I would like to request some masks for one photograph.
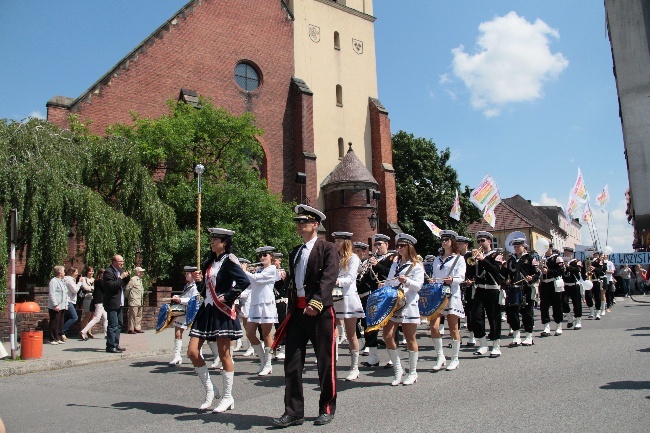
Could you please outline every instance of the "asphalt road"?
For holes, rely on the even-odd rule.
[[[432,373],[434,358],[432,342],[423,326],[418,335],[420,346],[419,381],[413,386],[389,387],[391,370],[364,371],[357,383],[339,381],[338,407],[334,423],[323,427],[314,427],[311,422],[317,415],[317,375],[312,355],[308,357],[305,390],[307,423],[288,431],[350,431],[405,432],[445,430],[459,432],[493,431],[508,432],[647,432],[650,419],[650,304],[639,304],[619,298],[615,310],[600,321],[584,320],[582,331],[566,330],[561,337],[536,338],[534,347],[502,348],[503,355],[496,359],[474,357],[470,348],[461,348],[461,366],[457,371]],[[282,365],[275,365],[273,375],[261,378],[253,375],[258,363],[236,354],[235,410],[222,414],[198,414],[195,409],[203,400],[202,385],[189,364],[174,368],[167,367],[168,356],[120,361],[0,378],[0,414],[9,432],[66,432],[71,431],[136,432],[188,432],[265,431],[270,429],[270,418],[278,416],[283,412],[283,386]],[[344,376],[350,360],[343,346],[338,368],[339,376]],[[213,382],[221,387],[221,376],[212,375]],[[402,363],[408,365],[406,352],[402,351]],[[537,321],[536,336],[541,327]]]

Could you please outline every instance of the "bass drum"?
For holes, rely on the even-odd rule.
[[[156,333],[162,332],[166,328],[167,328],[170,323],[172,319],[172,312],[170,304],[163,304],[160,308],[158,315],[156,326]]]
[[[397,311],[404,307],[405,303],[403,290],[399,287],[385,286],[369,294],[366,306],[366,323],[367,325],[366,332],[378,330],[384,326]]]
[[[197,294],[189,300],[186,310],[185,317],[185,325],[189,328],[192,324],[198,312],[203,300],[200,295]]]
[[[506,307],[522,307],[526,305],[526,297],[522,286],[509,286],[506,290],[506,296],[505,303]]]
[[[446,306],[450,296],[450,288],[440,283],[433,283],[429,284],[424,284],[418,293],[419,297],[418,305],[421,316],[426,317],[431,321],[435,320],[437,317]]]

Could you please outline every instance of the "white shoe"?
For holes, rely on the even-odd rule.
[[[530,346],[534,345],[533,336],[532,337],[532,332],[526,332],[526,336],[525,340],[521,343],[523,347],[524,346]]]
[[[449,365],[446,369],[448,371],[452,371],[458,368],[459,366],[459,359],[458,359],[461,342],[458,340],[452,340],[452,356],[451,361]]]
[[[49,342],[51,343],[49,344],[54,345],[58,345],[59,343],[58,341],[54,340]]]
[[[368,356],[370,352],[370,348],[366,346],[366,348],[365,346],[362,352],[362,356]]]
[[[540,335],[543,337],[550,336],[550,323],[546,323],[544,326],[544,328]]]
[[[473,346],[476,344],[476,340],[473,332],[469,332],[469,336],[468,340],[466,344],[468,346]]]
[[[268,375],[272,373],[271,353],[271,349],[272,348],[268,347],[264,349],[264,362],[263,367],[260,372],[259,370],[258,376],[264,376]]]
[[[234,409],[234,400],[232,396],[232,388],[234,377],[234,372],[230,372],[222,371],[224,394],[219,404],[212,412],[215,413],[221,413],[230,410]]]
[[[395,386],[399,385],[402,381],[404,371],[401,366],[399,355],[397,350],[393,350],[387,349],[393,365],[393,374],[394,372],[392,383],[391,381],[391,386]]]
[[[596,314],[595,320],[601,320],[601,314],[602,313],[598,312]]]
[[[182,345],[182,340],[176,339],[174,341],[174,356],[173,360],[167,365],[170,366],[181,365],[182,363],[181,351]]]
[[[487,339],[485,336],[480,338],[479,348],[474,352],[474,355],[479,355],[481,356],[487,354],[488,350],[488,346]]]
[[[495,358],[500,356],[501,355],[500,346],[500,340],[494,340],[492,343],[492,349],[490,352],[490,358]]]
[[[199,408],[199,410],[206,410],[210,408],[215,397],[215,392],[214,387],[210,379],[208,367],[204,365],[200,367],[195,367],[195,371],[196,371],[204,387],[206,393],[204,402]],[[217,392],[218,395],[218,389]]]
[[[575,320],[574,330],[578,330],[582,328],[581,321],[581,317],[577,317]]]
[[[242,339],[240,338],[236,340],[235,339],[235,344],[233,348],[233,352],[241,350],[242,346],[243,346]]]
[[[559,322],[556,326],[555,336],[559,336],[562,335],[563,330],[562,329],[562,324],[560,323]]]
[[[403,385],[411,385],[417,382],[418,375],[417,373],[418,351],[409,351],[409,373],[403,383]]]
[[[521,345],[520,330],[516,330],[518,331],[514,331],[513,335],[513,339],[509,347],[516,347],[520,345]]]
[[[351,363],[350,372],[349,370],[348,376],[344,379],[347,381],[353,381],[358,379],[359,375],[358,363],[359,357],[359,351],[350,351]]]
[[[260,364],[255,374],[259,374],[264,368],[265,364],[265,350],[262,346],[262,344],[251,345],[256,355],[259,359],[260,360]]]
[[[279,346],[276,351],[276,357],[274,357],[278,360],[284,360],[285,358],[284,346]]]
[[[600,313],[601,317],[606,315],[606,311],[604,308]]]
[[[242,356],[247,357],[248,357],[252,356],[255,352],[255,351],[252,346],[248,346],[250,347],[242,354]]]
[[[443,349],[442,344],[442,338],[434,338],[433,341],[437,356],[437,362],[433,369],[434,371],[438,371],[442,369],[446,366],[446,360]]]

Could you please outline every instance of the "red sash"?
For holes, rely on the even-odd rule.
[[[229,307],[224,303],[218,300],[214,284],[212,282],[210,277],[212,268],[211,265],[207,270],[207,276],[206,274],[207,284],[209,289],[215,306],[222,312],[231,318],[232,320],[236,320],[236,312],[234,307]],[[227,256],[224,256],[223,261]]]

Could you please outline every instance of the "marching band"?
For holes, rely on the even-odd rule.
[[[530,253],[524,237],[510,241],[509,258],[492,249],[493,235],[485,231],[476,232],[477,249],[470,249],[471,240],[449,229],[439,232],[442,245],[437,256],[429,255],[424,263],[416,251],[417,238],[402,232],[395,237],[396,252],[389,251],[390,236],[374,234],[372,249],[363,242],[352,242],[354,233],[342,231],[332,233],[334,244],[317,238],[317,228],[326,216],[311,206],[297,205],[295,211],[296,229],[305,241],[291,252],[287,271],[279,267],[282,255],[269,245],[256,249],[259,261],[256,268],[241,265],[232,251],[233,231],[221,228],[210,228],[212,254],[200,268],[185,267],[186,284],[181,295],[171,298],[171,304],[160,309],[158,332],[170,324],[175,311],[174,357],[169,366],[182,364],[181,350],[183,329],[191,328],[188,354],[205,390],[205,399],[199,410],[208,410],[220,393],[210,380],[210,373],[199,349],[207,341],[223,365],[223,397],[213,413],[235,408],[232,393],[234,366],[230,344],[244,336],[234,305],[239,301],[247,321],[244,326],[250,345],[261,362],[257,374],[264,376],[272,374],[272,356],[284,361],[285,389],[285,412],[272,422],[278,428],[304,423],[302,380],[307,342],[311,343],[316,354],[321,392],[316,426],[333,421],[336,404],[336,363],[338,348],[336,321],[342,323],[348,344],[350,364],[345,380],[354,381],[360,378],[360,368],[373,369],[380,365],[379,342],[385,344],[393,373],[391,386],[416,384],[418,377],[418,325],[428,323],[436,357],[433,372],[458,370],[462,320],[468,332],[467,347],[478,346],[473,355],[494,358],[501,356],[501,325],[503,304],[512,337],[509,347],[533,346],[534,310],[539,306],[543,337],[551,336],[551,308],[556,337],[562,335],[562,324],[566,318],[567,329],[580,330],[582,326],[582,304],[585,300],[592,319],[601,320],[614,302],[607,296],[609,261],[596,253],[584,263],[573,257],[573,248],[565,248],[562,255],[547,241],[534,249],[544,257]],[[448,366],[439,325],[444,317],[451,337],[451,358]],[[408,353],[408,375],[402,367],[396,334],[403,332]],[[245,309],[241,296],[244,289],[248,290]],[[286,344],[286,358],[280,348]],[[368,357],[359,364],[360,355]]]

